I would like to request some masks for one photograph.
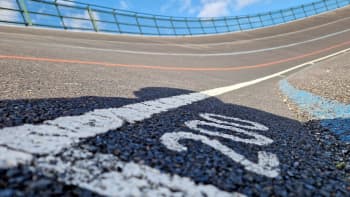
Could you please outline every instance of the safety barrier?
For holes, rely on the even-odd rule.
[[[286,9],[276,11],[244,16],[235,16],[208,18],[173,17],[134,12],[116,9],[68,0],[0,0],[0,23],[7,23],[56,28],[64,29],[79,30],[125,34],[156,35],[180,36],[187,35],[193,35],[212,34],[241,31],[271,26],[288,22],[304,18],[340,8],[350,4],[350,0],[323,0],[312,3]]]

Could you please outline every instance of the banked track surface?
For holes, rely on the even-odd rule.
[[[344,172],[336,170],[329,154],[287,109],[278,96],[275,85],[280,77],[321,60],[346,52],[350,44],[350,8],[343,8],[336,11],[279,26],[246,32],[214,36],[174,38],[127,36],[58,31],[2,26],[0,32],[1,101],[0,106],[0,146],[1,190],[1,195],[11,192],[15,194],[33,195],[76,194],[83,196],[90,192],[97,195],[126,196],[184,195],[189,196],[214,195],[301,195],[305,196],[338,194],[346,196],[348,192]]]

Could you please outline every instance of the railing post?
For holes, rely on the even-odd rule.
[[[326,8],[327,11],[329,11],[328,4],[327,6],[327,1],[325,0],[323,0],[323,3]]]
[[[185,18],[185,23],[188,31],[191,36],[192,34],[190,27],[189,27],[187,18]]]
[[[228,32],[230,32],[230,29],[227,21],[227,17],[224,17],[224,21]]]
[[[340,7],[338,0],[336,0],[336,1],[337,8],[341,8]]]
[[[17,0],[17,4],[18,4],[20,9],[22,13],[22,15],[24,19],[27,26],[32,26],[33,24],[30,17],[28,10],[26,6],[25,0]]]
[[[247,17],[250,28],[251,29],[253,29],[253,27],[250,16],[249,14]]]
[[[308,17],[307,13],[306,13],[304,5],[302,5],[302,9],[304,13],[305,17]]]
[[[55,0],[55,3],[54,1],[56,9],[59,17],[61,20],[62,25],[64,29],[68,29],[67,28],[65,24],[64,19],[59,9],[59,7],[57,3],[57,0]]]
[[[286,23],[285,16],[284,17],[284,13],[281,9],[280,12],[280,13],[282,17],[283,23]]]
[[[157,28],[158,35],[161,35],[159,27],[157,20],[157,19],[154,15],[153,18],[155,24],[156,30]]]
[[[119,33],[122,33],[122,31],[120,27],[119,21],[116,15],[116,11],[117,10],[113,9],[113,16],[115,20],[115,22],[118,28]]]
[[[169,19],[174,33],[174,35],[178,35],[177,34],[173,21],[173,19],[171,16]]]
[[[276,24],[274,18],[272,16],[272,12],[269,12],[269,14],[272,24],[275,25]]]
[[[312,4],[315,14],[317,14],[317,10],[315,6],[315,3],[313,1]]]
[[[143,35],[142,29],[139,22],[137,14],[134,15],[137,25],[138,29],[140,34]]]
[[[240,31],[242,31],[242,28],[240,22],[240,18],[237,17],[235,18],[236,20]]]
[[[202,18],[200,18],[199,21],[201,28],[203,34],[206,34],[202,21]]]
[[[90,6],[87,7],[88,13],[90,17],[91,22],[95,31],[98,32],[98,30],[99,32],[98,27],[96,23],[95,18],[94,19],[92,8],[91,10]]]
[[[298,19],[296,17],[295,11],[294,13],[294,8],[291,8],[292,16],[293,14],[294,20]]]
[[[264,27],[264,25],[263,21],[261,17],[261,14],[258,15],[261,26],[262,27]]]
[[[213,18],[211,18],[211,21],[215,30],[216,33],[218,33],[218,32],[215,22]]]

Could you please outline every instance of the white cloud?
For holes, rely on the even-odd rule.
[[[197,7],[193,6],[192,4],[192,0],[180,0],[181,8],[180,6],[180,11],[181,13],[185,12],[190,14],[194,14],[197,10]]]
[[[236,10],[240,10],[246,7],[259,2],[262,0],[236,0],[235,10],[236,8]]]
[[[198,5],[194,5],[192,2],[192,0],[170,0],[166,2],[168,3],[163,4],[160,8],[160,12],[164,14],[165,13],[166,13],[170,10],[175,8],[179,13],[194,14],[198,12],[200,8]]]
[[[2,20],[9,21],[18,21],[20,18],[20,14],[17,12],[6,10],[4,10],[0,9],[0,17]],[[17,5],[16,5],[15,1],[0,1],[0,7],[13,9],[17,9]]]
[[[238,11],[243,9],[251,5],[261,2],[263,0],[201,0],[201,8],[199,12],[198,17],[217,17],[230,15],[232,10]]]
[[[9,8],[16,9],[17,7],[16,3],[14,2],[16,1],[0,1],[0,6],[5,8]]]
[[[229,8],[230,8],[231,1],[229,0],[203,0],[201,1],[202,5],[202,8],[199,13],[198,16],[199,17],[214,17],[225,16],[229,14],[230,12]]]
[[[122,9],[128,9],[129,8],[129,4],[126,2],[128,1],[122,0],[119,2],[119,8]]]
[[[76,4],[74,2],[61,0],[57,0],[57,4],[58,3],[70,6],[74,6]]]
[[[160,10],[161,13],[165,13],[166,12],[175,4],[176,0],[171,0],[167,1],[167,3],[161,5]]]
[[[91,27],[91,23],[90,21],[74,19],[66,19],[65,21],[65,25],[70,27],[77,28],[86,28]],[[79,18],[83,18],[90,19],[90,17],[87,11],[85,11],[85,12],[81,14],[76,14],[70,16],[72,17]]]
[[[64,21],[66,26],[74,28],[93,28],[91,21],[90,16],[87,10],[81,11],[83,10],[78,10],[82,13],[72,13],[72,9],[75,9],[73,8],[69,8],[62,6],[60,10],[63,15],[68,16],[75,18],[79,18],[88,19],[90,20],[85,20],[73,19],[65,18]],[[73,2],[61,0],[56,1],[61,4],[72,6],[73,6],[77,5]],[[93,12],[92,14],[94,19],[97,20],[101,19],[100,18],[97,12]]]

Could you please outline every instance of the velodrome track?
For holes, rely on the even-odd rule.
[[[279,94],[277,83],[288,75],[310,65],[346,52],[350,45],[350,6],[332,12],[273,27],[244,32],[211,36],[185,37],[149,37],[61,31],[20,27],[0,26],[0,137],[0,188],[11,188],[7,192],[29,196],[63,194],[71,195],[152,196],[160,195],[211,196],[237,195],[258,196],[295,196],[334,195],[345,196],[349,194],[348,185],[343,171],[337,171],[329,154],[315,139],[283,102]]]

